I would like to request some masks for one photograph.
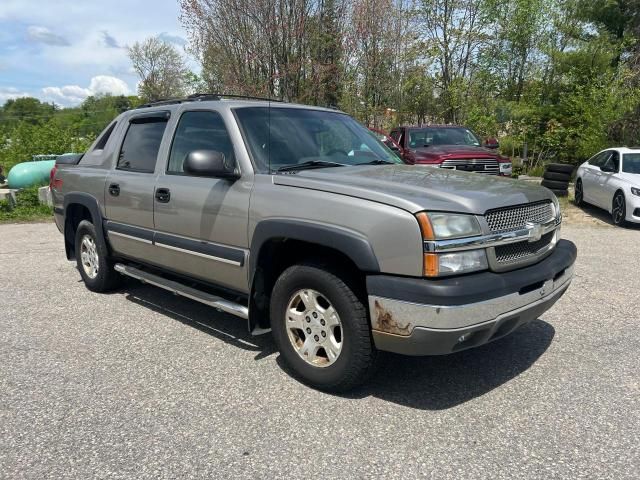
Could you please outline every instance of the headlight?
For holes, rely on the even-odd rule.
[[[631,187],[631,191],[633,195],[640,196],[640,188]]]
[[[480,226],[475,216],[468,215],[441,213],[426,213],[432,226],[434,240],[460,238],[477,235],[481,234]]]
[[[505,173],[511,173],[512,171],[512,163],[500,163],[500,172]]]
[[[560,215],[560,207],[559,202],[556,196],[554,195],[552,200],[553,212],[553,217],[556,218]]]
[[[441,213],[433,213],[421,212],[416,215],[421,229],[423,240],[428,241],[448,240],[481,235],[481,229],[476,217],[472,215]],[[425,252],[423,266],[425,276],[434,277],[459,274],[488,269],[488,264],[485,249],[477,249],[457,252],[443,253],[437,253]]]

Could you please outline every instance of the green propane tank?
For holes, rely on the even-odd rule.
[[[9,188],[14,189],[24,188],[36,185],[43,185],[48,183],[50,178],[50,173],[56,162],[55,160],[48,160],[44,161],[37,161],[25,162],[17,164],[10,170],[7,178]]]

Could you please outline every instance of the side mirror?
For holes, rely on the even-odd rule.
[[[498,149],[499,147],[499,142],[495,139],[489,139],[487,140],[486,140],[484,145],[486,148],[493,149]]]
[[[610,173],[614,172],[613,168],[610,168],[610,167],[606,165],[603,165],[599,167],[602,172]]]
[[[239,178],[239,175],[231,161],[228,161],[223,153],[211,150],[196,150],[189,153],[185,159],[183,168],[185,173],[195,176],[234,179]]]

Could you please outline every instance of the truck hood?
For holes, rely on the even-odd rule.
[[[300,171],[295,173],[274,175],[273,182],[278,185],[300,188],[305,188],[360,198],[398,207],[413,213],[425,210],[457,212],[476,214],[483,214],[490,209],[551,199],[553,195],[548,189],[525,182],[521,182],[511,179],[417,165],[382,165],[370,166],[339,167]]]
[[[465,157],[469,158],[475,156],[482,158],[496,158],[500,155],[494,150],[477,146],[455,145],[435,145],[427,147],[422,147],[414,149],[417,156],[430,155],[436,155],[442,157],[443,159],[449,157],[453,158],[458,157]]]

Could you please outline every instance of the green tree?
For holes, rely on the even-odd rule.
[[[71,129],[62,127],[53,119],[45,123],[33,124],[26,121],[20,122],[7,132],[4,145],[0,146],[0,162],[7,173],[12,166],[18,163],[31,160],[33,155],[44,154],[60,154],[72,152],[84,152],[93,140],[94,136],[81,136]]]
[[[39,99],[29,97],[24,98],[10,99],[0,108],[0,124],[5,123],[9,124],[19,121],[25,121],[32,124],[37,124],[45,122],[52,118],[56,111],[55,105],[41,102]]]
[[[142,42],[135,42],[128,50],[128,54],[133,66],[140,79],[138,94],[145,102],[184,96],[186,88],[187,70],[182,56],[174,46],[156,37],[151,37]]]

